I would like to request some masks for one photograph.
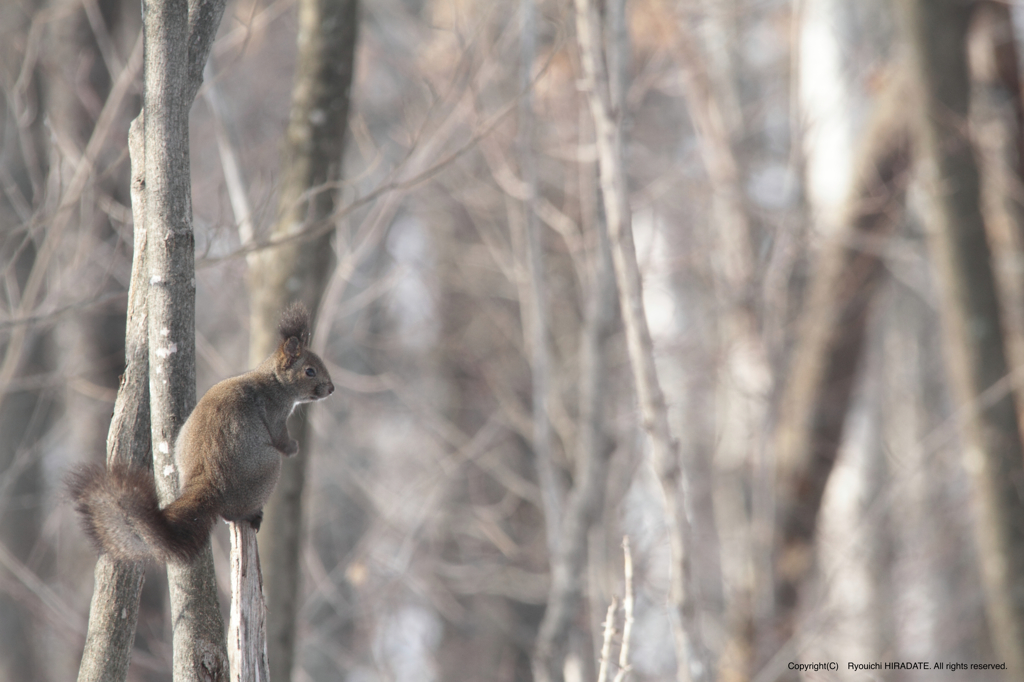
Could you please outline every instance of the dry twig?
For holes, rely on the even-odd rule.
[[[607,610],[604,623],[603,638],[603,643],[600,658],[598,677],[598,682],[606,682],[608,674],[608,666],[611,655],[611,645],[615,630],[615,612],[618,606],[617,599],[614,597]]]
[[[624,556],[624,585],[625,595],[623,601],[623,633],[618,662],[619,670],[615,677],[613,682],[624,682],[630,670],[629,659],[632,627],[634,623],[634,602],[633,575],[633,564],[628,536],[624,536],[622,544]]]

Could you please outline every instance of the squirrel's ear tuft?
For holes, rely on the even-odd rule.
[[[297,338],[293,336],[283,341],[280,348],[283,355],[288,358],[289,364],[302,355],[303,345]]]
[[[283,341],[286,341],[291,338],[296,338],[301,342],[302,346],[308,345],[310,338],[310,323],[308,309],[300,302],[294,302],[283,312],[279,327],[279,332]]]

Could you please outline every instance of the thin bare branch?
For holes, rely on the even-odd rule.
[[[244,247],[252,244],[255,238],[255,233],[252,221],[253,210],[248,194],[248,188],[241,167],[237,132],[227,114],[225,106],[209,63],[206,70],[207,85],[201,90],[213,116],[218,147],[224,179],[238,232],[240,244]],[[254,265],[252,254],[247,254],[250,267]]]
[[[624,614],[622,639],[618,662],[619,670],[615,677],[613,682],[625,682],[630,670],[630,651],[632,631],[635,620],[634,615],[634,606],[635,602],[634,591],[633,560],[628,536],[624,536],[622,544],[624,560],[624,589],[623,610]]]
[[[563,498],[552,457],[551,427],[548,412],[551,365],[548,348],[548,304],[545,251],[540,231],[541,227],[534,208],[538,194],[536,162],[533,140],[534,116],[531,84],[536,45],[536,26],[534,0],[520,0],[520,39],[521,43],[520,84],[523,92],[519,100],[519,119],[518,156],[525,194],[522,206],[525,217],[521,241],[525,243],[526,277],[520,277],[521,305],[525,343],[530,359],[532,394],[532,447],[542,496],[547,544],[551,557],[558,553]]]
[[[599,669],[597,678],[598,682],[607,682],[609,673],[609,667],[612,657],[611,651],[612,643],[615,632],[615,615],[618,605],[617,599],[614,598],[608,607],[603,625],[603,633],[602,646],[599,661]]]

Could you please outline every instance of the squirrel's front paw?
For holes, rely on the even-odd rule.
[[[285,456],[292,456],[299,452],[299,445],[298,441],[289,438],[287,443],[282,451]]]

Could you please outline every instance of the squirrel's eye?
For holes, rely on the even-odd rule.
[[[311,367],[307,367],[305,371],[306,376],[311,377],[311,378],[316,376],[316,372],[315,368]]]

